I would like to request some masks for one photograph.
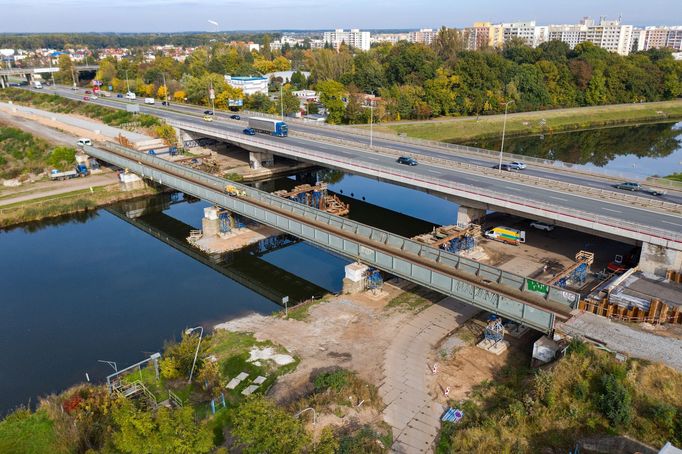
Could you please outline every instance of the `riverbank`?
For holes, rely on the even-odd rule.
[[[0,199],[0,228],[5,228],[21,224],[69,214],[87,211],[120,201],[157,194],[161,191],[153,187],[146,187],[139,189],[123,191],[118,183],[102,186],[95,186],[83,189],[78,189],[46,196],[41,196],[41,192],[34,193],[32,197],[18,202],[3,204]]]
[[[650,103],[612,105],[517,113],[508,114],[505,134],[512,136],[539,134],[619,125],[678,120],[682,119],[682,99]],[[505,115],[489,115],[491,116],[449,118],[416,122],[415,121],[383,124],[376,126],[374,130],[392,134],[402,134],[412,137],[424,139],[451,142],[461,142],[481,139],[496,138],[501,135]]]

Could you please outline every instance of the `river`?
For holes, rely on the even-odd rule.
[[[538,135],[509,137],[505,138],[505,152],[547,159],[558,160],[595,170],[603,170],[626,177],[664,176],[677,172],[682,172],[682,122],[665,122],[622,126]],[[496,150],[500,149],[501,139],[470,141],[466,145]]]
[[[39,396],[60,391],[88,377],[100,383],[113,369],[97,360],[115,361],[120,368],[143,359],[162,348],[165,340],[178,338],[184,328],[202,325],[206,328],[250,312],[268,314],[282,308],[271,300],[283,295],[289,296],[292,303],[328,292],[340,292],[346,259],[302,242],[283,241],[283,246],[262,253],[252,248],[231,255],[216,271],[139,228],[153,229],[183,247],[189,230],[200,226],[205,202],[189,202],[179,195],[123,203],[84,214],[71,215],[0,231],[0,365],[0,416],[21,404],[35,405]],[[325,178],[331,181],[330,187],[351,203],[351,218],[409,236],[430,231],[433,225],[453,223],[456,218],[456,205],[427,194],[355,176],[327,171]],[[135,220],[137,227],[115,214],[145,206],[148,210]],[[290,187],[301,182],[286,177],[269,184],[278,188]],[[309,174],[306,181],[318,178]]]

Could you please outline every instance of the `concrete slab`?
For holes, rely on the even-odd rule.
[[[246,380],[244,379],[248,378],[249,374],[245,372],[242,372],[235,378],[241,381]]]
[[[240,384],[242,380],[236,379],[238,378],[234,378],[230,380],[230,381],[226,386],[227,389],[234,389]]]
[[[265,382],[267,377],[259,376],[255,379],[254,379],[252,383],[259,385]]]
[[[258,389],[260,387],[257,385],[250,385],[241,392],[241,394],[246,396],[250,395]]]

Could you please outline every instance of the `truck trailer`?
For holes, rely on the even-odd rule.
[[[525,231],[522,231],[502,226],[498,226],[485,232],[484,235],[487,238],[506,243],[516,245],[520,243],[525,243]]]
[[[248,119],[248,127],[257,132],[280,137],[287,137],[288,133],[288,127],[286,123],[280,120],[271,119],[256,117],[252,117]]]
[[[74,178],[79,177],[84,177],[88,175],[89,171],[84,164],[77,164],[73,170],[64,171],[60,171],[56,169],[53,169],[50,174],[50,179],[54,181],[57,180],[65,180]]]

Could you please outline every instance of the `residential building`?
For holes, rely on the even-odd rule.
[[[396,44],[400,41],[410,41],[410,33],[385,33],[383,34],[377,34],[371,35],[371,43],[385,43],[387,42],[392,44]]]
[[[425,28],[418,31],[413,31],[408,34],[408,41],[416,43],[420,43],[430,45],[433,41],[438,31],[434,32],[431,28]]]
[[[585,25],[577,24],[568,24],[564,25],[549,25],[549,41],[556,40],[564,42],[572,49],[578,44],[586,41],[587,37],[587,28]]]
[[[640,51],[645,51],[650,49],[669,48],[675,51],[682,51],[682,26],[674,26],[670,27],[658,26],[654,26],[641,29],[635,30],[633,34],[633,50]]]
[[[268,86],[269,78],[260,76],[250,77],[242,77],[226,75],[224,77],[227,84],[235,88],[241,89],[245,95],[252,95],[257,93],[268,94]]]
[[[628,55],[632,47],[633,29],[633,25],[621,25],[620,20],[607,20],[601,16],[599,23],[595,23],[592,19],[588,18],[581,19],[581,24],[587,26],[586,40],[606,50],[617,53],[621,55]]]
[[[328,44],[337,49],[344,43],[350,47],[366,51],[370,49],[370,32],[362,31],[358,29],[352,29],[349,31],[345,31],[342,29],[337,29],[332,32],[324,32],[323,40],[325,44]]]
[[[290,83],[292,75],[297,71],[288,70],[290,71],[278,71],[270,73],[264,75],[268,80],[272,80],[274,78],[280,78],[285,83]],[[310,77],[310,72],[306,71],[301,71],[302,75],[306,77],[306,79]]]
[[[503,30],[504,42],[507,42],[515,38],[519,38],[526,42],[527,45],[531,46],[535,46],[536,36],[536,21],[526,21],[524,22],[502,23]]]

